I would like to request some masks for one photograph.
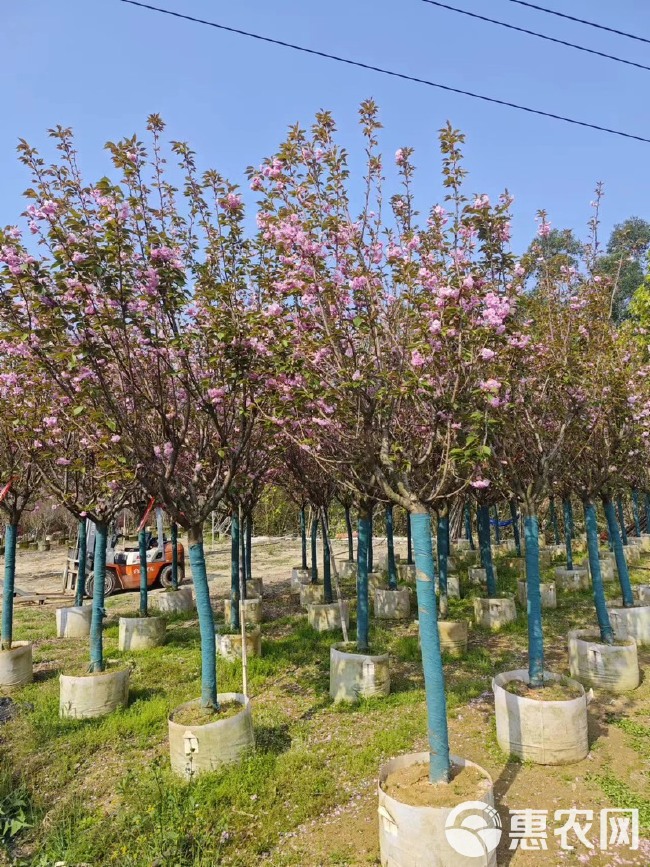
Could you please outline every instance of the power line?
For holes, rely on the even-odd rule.
[[[421,0],[426,4],[461,14],[474,19],[493,24],[547,41],[620,63],[648,71],[650,71],[650,66],[593,49],[518,26],[496,19],[491,18],[434,0]]]
[[[523,0],[506,0],[510,2],[558,17],[621,36],[650,45],[650,39],[588,20],[577,17],[551,9]]]
[[[578,126],[650,144],[650,138],[530,107],[458,88],[358,61],[292,43],[195,17],[135,0],[118,0],[123,3],[174,17],[257,40],[266,43],[276,45],[298,51],[309,55],[316,56],[399,79],[420,84],[447,92],[462,95],[485,102],[552,119]]]

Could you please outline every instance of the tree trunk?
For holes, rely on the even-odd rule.
[[[632,493],[632,497],[633,517],[635,529],[635,536],[640,538],[641,534],[640,520],[639,505],[639,494],[637,489],[633,489]]]
[[[78,531],[78,567],[75,591],[75,606],[82,607],[85,594],[86,572],[87,546],[87,527],[86,518],[79,520]]]
[[[318,580],[317,551],[317,542],[318,520],[317,514],[315,512],[312,517],[311,536],[311,584],[317,584]]]
[[[393,505],[389,503],[386,507],[386,512],[385,517],[386,521],[387,555],[388,587],[392,590],[396,590],[398,585],[396,564],[395,560],[394,547],[393,518]]]
[[[624,607],[634,607],[634,599],[630,582],[629,572],[619,532],[613,503],[610,497],[603,495],[602,500],[608,527],[610,538],[612,544],[616,562],[623,603]]]
[[[172,572],[171,581],[173,590],[178,590],[178,552],[177,548],[178,544],[178,530],[176,522],[172,522],[171,527],[172,562]]]
[[[517,508],[517,504],[515,499],[510,499],[510,511],[513,524],[513,530],[516,553],[518,557],[522,556],[520,532],[519,527],[519,516]]]
[[[494,515],[495,537],[495,541],[498,546],[501,540],[500,535],[499,516],[498,507],[495,503],[494,510]]]
[[[368,571],[370,573],[374,571],[374,563],[373,540],[373,511],[374,507],[372,503],[369,506],[369,529],[367,553]]]
[[[623,503],[622,496],[617,499],[618,516],[620,527],[620,535],[624,546],[628,546],[628,541],[627,532],[625,524],[625,520]],[[613,540],[610,535],[610,541],[613,546]]]
[[[240,538],[240,550],[239,571],[243,580],[240,584],[240,595],[243,591],[243,599],[247,598],[246,589],[247,568],[246,555],[246,525],[247,521],[246,517],[242,512],[240,522],[240,530],[239,534]]]
[[[140,576],[139,595],[139,617],[148,617],[148,585],[147,562],[146,532],[143,528],[138,534],[139,560]]]
[[[552,527],[554,538],[554,544],[557,546],[561,544],[558,522],[557,515],[554,498],[552,497],[550,500],[550,514]]]
[[[600,566],[596,509],[592,500],[584,500],[584,507],[585,523],[590,569],[595,606],[602,641],[607,644],[613,644],[614,636],[608,612]]]
[[[412,540],[411,526],[410,519],[410,515],[407,511],[406,519],[407,527],[407,565],[413,565],[414,563],[413,557]]]
[[[326,510],[323,509],[322,533],[323,545],[323,573],[324,595],[324,603],[331,604],[333,600],[331,577],[331,562],[329,554],[329,543],[327,515]]]
[[[357,645],[360,652],[366,651],[369,646],[369,616],[368,593],[368,542],[371,531],[370,526],[370,516],[369,509],[365,504],[361,504],[358,511],[358,537],[357,560]]]
[[[539,550],[539,527],[538,518],[531,508],[527,508],[527,513],[524,519],[524,528],[526,548],[525,554],[527,589],[528,634],[529,654],[529,679],[531,687],[535,688],[543,686],[544,655],[540,579]]]
[[[15,583],[15,570],[17,535],[18,526],[14,522],[6,525],[5,542],[5,554],[2,621],[1,650],[8,650],[12,649],[13,629],[13,618]]]
[[[253,519],[252,511],[246,518],[246,581],[252,581],[252,541]]]
[[[449,520],[448,511],[439,514],[437,526],[438,579],[440,603],[440,613],[442,617],[446,617],[448,610],[448,566],[449,544]]]
[[[570,500],[568,498],[563,500],[564,531],[567,562],[567,570],[573,570],[572,537],[572,513]]]
[[[202,524],[190,528],[188,536],[190,564],[196,599],[196,603],[200,630],[201,652],[201,707],[218,709],[217,679],[216,672],[216,648],[214,618],[210,598],[204,552]]]
[[[303,570],[308,570],[307,551],[306,522],[305,508],[301,506],[300,517],[301,543],[301,565]]]
[[[107,536],[108,532],[107,523],[99,522],[95,524],[95,541],[93,571],[94,580],[90,637],[90,672],[100,672],[104,670],[103,649],[103,627],[105,592],[106,562]]]
[[[348,545],[348,562],[354,562],[354,555],[353,532],[350,511],[350,507],[345,505],[345,518],[347,535]]]
[[[466,504],[464,509],[465,513],[465,527],[466,537],[470,544],[470,550],[475,550],[475,546],[473,538],[472,527],[471,510],[469,504]]]
[[[574,517],[571,498],[567,498],[569,515],[570,531],[571,538],[573,541],[576,537]]]
[[[230,625],[233,630],[239,631],[240,627],[239,604],[240,600],[239,581],[239,517],[238,510],[233,510],[231,516],[231,585],[230,598],[231,604],[230,621]]]
[[[437,619],[437,610],[434,577],[434,563],[431,536],[431,517],[422,506],[417,506],[418,511],[411,513],[410,520],[415,552],[416,578],[416,587],[418,606],[418,614],[428,722],[428,737],[430,757],[430,781],[434,783],[447,782],[449,778],[450,768],[445,686]]]
[[[650,494],[646,492],[645,497],[645,502],[646,524],[646,533],[650,533]]]
[[[477,523],[481,561],[482,565],[486,572],[487,594],[489,598],[495,598],[497,594],[497,590],[492,559],[489,506],[481,504],[478,508],[478,519]]]

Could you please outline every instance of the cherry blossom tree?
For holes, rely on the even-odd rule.
[[[295,126],[276,155],[250,174],[252,186],[264,192],[259,219],[265,239],[274,244],[285,271],[276,285],[296,349],[290,374],[296,412],[284,430],[324,466],[336,464],[335,478],[362,497],[378,487],[383,498],[409,511],[415,549],[420,630],[429,717],[430,773],[434,783],[449,778],[449,755],[443,674],[438,634],[429,507],[476,484],[490,483],[477,470],[485,453],[489,407],[477,400],[484,390],[499,387],[487,384],[483,361],[486,354],[498,355],[519,284],[512,257],[505,247],[509,236],[508,195],[493,206],[485,195],[468,200],[462,191],[461,136],[449,126],[442,130],[443,182],[448,195],[446,206],[432,207],[424,225],[418,225],[412,191],[412,150],[401,148],[394,157],[403,186],[389,201],[384,200],[382,159],[378,151],[376,106],[370,100],[362,105],[360,115],[366,146],[365,186],[359,215],[355,217],[348,182],[347,153],[335,143],[333,118],[326,112],[317,115],[311,134]],[[358,566],[361,573],[364,509],[361,502]]]
[[[184,184],[180,196],[169,181],[161,135],[165,125],[155,114],[148,120],[149,148],[135,136],[107,146],[118,179],[88,184],[82,177],[70,130],[59,128],[50,132],[60,156],[50,166],[27,143],[20,143],[20,157],[33,175],[25,216],[36,241],[37,255],[29,253],[18,229],[9,229],[4,246],[5,318],[34,363],[68,400],[73,417],[102,432],[103,442],[110,442],[116,462],[127,468],[141,487],[189,534],[189,553],[201,630],[202,656],[202,705],[217,707],[214,625],[207,584],[202,532],[203,521],[225,497],[265,406],[275,393],[269,382],[273,347],[282,345],[275,325],[277,312],[267,294],[265,253],[256,240],[245,236],[243,203],[236,187],[213,170],[199,174],[193,152],[182,142],[172,144]]]
[[[624,606],[634,605],[627,565],[624,554],[614,506],[614,496],[644,454],[650,433],[647,420],[650,414],[647,386],[648,369],[630,343],[619,335],[616,325],[600,314],[612,291],[612,286],[597,275],[582,282],[574,326],[582,346],[579,380],[573,395],[576,417],[571,436],[566,437],[562,447],[563,481],[566,487],[570,478],[573,488],[583,502],[590,564],[595,603],[602,640],[611,644],[613,634],[606,605],[599,560],[596,503],[600,498],[604,508],[610,539],[614,550]]]
[[[39,450],[34,431],[42,422],[41,392],[27,376],[22,358],[14,352],[10,344],[0,341],[1,346],[0,399],[0,508],[7,520],[4,537],[5,555],[2,617],[1,650],[12,649],[13,631],[13,604],[15,589],[15,569],[18,526],[25,511],[33,506],[35,498],[41,489],[41,478],[39,466]]]
[[[274,451],[272,447],[266,448],[254,436],[233,479],[228,498],[231,508],[231,628],[240,629],[239,607],[241,592],[246,599],[246,582],[252,578],[251,543],[253,513],[266,487],[272,483],[278,472],[273,464]]]
[[[510,337],[507,347],[492,362],[494,379],[503,383],[500,396],[488,399],[496,409],[494,421],[487,432],[494,462],[500,473],[502,486],[522,504],[524,516],[528,610],[529,668],[530,687],[542,687],[544,680],[544,653],[541,608],[539,555],[539,523],[542,504],[549,498],[553,506],[553,484],[558,474],[564,454],[562,450],[567,437],[579,437],[578,412],[584,345],[584,338],[577,324],[582,307],[580,296],[582,278],[576,269],[553,257],[547,261],[543,258],[542,247],[532,245],[532,251],[519,267],[535,270],[538,278],[536,289],[520,306],[517,334]],[[539,237],[544,240],[550,229],[545,213],[540,212]]]
[[[312,530],[311,573],[312,583],[316,583],[318,577],[316,535],[318,524],[320,519],[323,542],[323,586],[324,602],[333,603],[331,576],[331,559],[329,553],[329,542],[327,516],[327,510],[335,495],[336,489],[335,479],[311,456],[308,450],[300,448],[282,434],[280,438],[281,446],[279,456],[279,461],[283,468],[283,476],[289,489],[297,493],[301,502],[310,504],[313,510],[311,530]]]

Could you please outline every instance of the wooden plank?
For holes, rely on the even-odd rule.
[[[53,603],[60,602],[64,602],[71,599],[70,594],[66,594],[58,592],[47,592],[45,593],[37,593],[25,594],[14,599],[14,604],[37,604],[42,605],[48,602]]]

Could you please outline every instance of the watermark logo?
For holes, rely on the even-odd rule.
[[[448,843],[457,853],[466,857],[475,858],[489,854],[497,848],[502,834],[502,827],[499,815],[493,807],[481,801],[466,801],[458,805],[448,814],[445,825],[445,832]]]
[[[552,815],[555,825],[550,835],[548,826],[549,810],[540,809],[509,809],[510,828],[507,834],[510,850],[535,851],[547,851],[553,839],[562,851],[573,851],[578,846],[592,851],[598,848],[603,851],[623,847],[633,851],[639,849],[639,817],[637,808],[603,808],[598,818],[593,810],[574,808],[564,810],[558,809]],[[504,832],[499,815],[493,807],[480,801],[465,801],[449,812],[445,825],[445,832],[448,843],[459,854],[469,858],[485,857],[496,849]]]

